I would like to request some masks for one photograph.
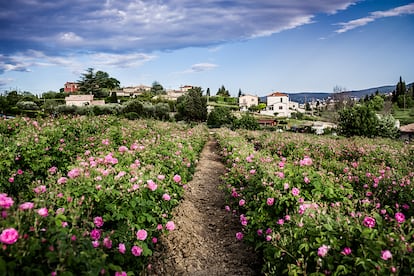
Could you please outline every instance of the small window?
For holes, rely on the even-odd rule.
[[[279,106],[279,110],[282,110],[283,108],[283,106]]]
[[[283,102],[283,98],[280,98],[280,102],[282,103]]]

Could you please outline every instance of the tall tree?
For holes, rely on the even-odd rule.
[[[230,93],[229,92],[224,86],[223,84],[222,87],[218,89],[217,94],[216,92],[216,96],[229,97],[230,97]]]
[[[242,96],[242,92],[240,88],[238,94],[238,98],[240,98]]]
[[[79,85],[79,91],[83,93],[90,94],[94,95],[95,97],[100,98],[108,94],[112,89],[119,88],[120,84],[118,80],[114,78],[109,76],[108,72],[98,71],[95,73],[93,68],[88,68],[85,73],[81,74],[81,79],[82,80],[78,81]]]
[[[154,81],[152,85],[151,90],[152,95],[159,95],[166,94],[166,92],[164,88],[159,82],[155,81]]]
[[[178,119],[189,121],[198,121],[196,122],[206,121],[207,117],[207,105],[206,98],[202,96],[202,91],[201,87],[196,87],[189,90],[187,94],[181,96],[177,99],[177,103]]]
[[[207,88],[206,95],[208,98],[210,95],[210,88]]]

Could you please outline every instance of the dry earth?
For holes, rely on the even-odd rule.
[[[260,275],[260,265],[258,259],[253,250],[235,239],[235,233],[240,231],[240,224],[237,217],[224,210],[225,200],[224,192],[219,189],[221,182],[221,176],[225,171],[225,167],[220,161],[220,157],[217,153],[217,142],[211,137],[203,149],[193,180],[189,182],[183,200],[173,213],[176,229],[168,234],[160,238],[160,243],[150,262],[151,269],[146,271],[145,275]]]

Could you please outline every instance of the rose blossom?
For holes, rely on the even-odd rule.
[[[157,188],[157,186],[154,181],[150,180],[147,181],[147,186],[151,191],[155,191]]]
[[[244,236],[242,232],[237,232],[236,235],[236,239],[238,240],[242,240]]]
[[[345,255],[349,255],[353,252],[352,251],[349,247],[346,247],[342,250],[341,254]]]
[[[136,236],[138,240],[142,240],[142,241],[146,239],[147,235],[147,231],[143,229],[139,230],[138,230],[136,234]]]
[[[173,179],[175,183],[176,182],[177,183],[181,182],[181,176],[179,175],[174,175]]]
[[[301,191],[297,188],[292,188],[292,191],[291,192],[293,196],[298,196],[300,192]]]
[[[405,220],[405,215],[403,213],[399,212],[398,211],[395,215],[395,218],[398,223],[403,223]]]
[[[102,217],[98,216],[99,217],[95,217],[93,221],[96,227],[100,228],[101,227],[102,227],[104,223]]]
[[[100,237],[101,235],[99,230],[97,229],[93,229],[90,234],[90,235],[93,240],[97,240],[101,238]]]
[[[267,198],[266,204],[269,206],[272,206],[274,203],[274,198]]]
[[[382,251],[381,252],[381,257],[383,260],[387,260],[392,258],[392,255],[390,251],[388,250],[384,250]]]
[[[322,246],[318,248],[318,256],[323,257],[325,257],[327,254],[330,248],[330,247],[326,245],[322,245]]]
[[[175,229],[175,225],[173,221],[168,221],[166,224],[166,229],[169,231],[173,231]]]
[[[4,229],[0,235],[0,242],[4,243],[5,244],[14,244],[18,239],[19,235],[17,230],[13,228],[6,228],[8,229]]]
[[[125,244],[121,243],[120,243],[118,247],[118,251],[122,254],[124,254],[126,250]]]
[[[172,198],[167,194],[165,193],[164,195],[163,193],[162,199],[166,201],[168,201]]]
[[[0,195],[0,207],[7,209],[9,209],[14,203],[13,199],[12,198],[7,196],[7,194],[3,193],[1,194]]]
[[[22,203],[19,207],[20,210],[29,210],[33,208],[34,207],[34,203],[30,202],[24,202],[26,203]]]
[[[135,256],[139,256],[141,255],[143,250],[142,248],[135,245],[131,248],[132,255],[133,254]]]
[[[375,227],[376,223],[375,219],[371,217],[365,217],[363,221],[363,225],[369,228],[371,228]]]
[[[42,208],[37,211],[37,212],[40,216],[45,217],[49,216],[48,215],[48,209],[46,208]]]

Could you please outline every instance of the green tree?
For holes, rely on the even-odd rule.
[[[238,129],[238,128],[250,130],[256,130],[260,128],[260,126],[256,118],[250,114],[248,113],[243,113],[240,119],[235,120],[233,124],[233,128]]]
[[[339,111],[339,124],[338,122],[339,131],[341,134],[348,137],[353,136],[357,136],[374,137],[378,135],[379,119],[375,113],[373,108],[368,105],[360,105],[352,107],[346,108]]]
[[[81,93],[90,94],[94,95],[97,98],[101,98],[108,94],[112,90],[120,87],[120,83],[117,79],[110,77],[108,73],[102,71],[98,71],[95,73],[93,68],[88,68],[85,73],[82,73],[80,82],[78,80],[79,86],[79,90]]]
[[[151,88],[151,94],[154,95],[159,95],[166,94],[166,92],[164,88],[159,82],[155,81],[154,81]]]
[[[238,99],[239,98],[243,95],[241,89],[239,89],[238,95]]]
[[[218,106],[217,106],[208,114],[207,125],[210,127],[220,127],[224,125],[231,125],[234,119],[230,109],[226,107]]]
[[[216,96],[229,97],[230,97],[230,94],[228,90],[226,90],[226,89],[223,84],[222,87],[218,89],[217,94],[216,92]]]
[[[187,94],[180,96],[177,100],[177,113],[178,111],[177,118],[178,120],[195,121],[201,122],[202,121],[206,121],[207,117],[207,103],[206,98],[202,96],[202,91],[201,87],[196,87],[189,90]]]
[[[400,96],[401,96],[405,95],[407,91],[406,89],[406,85],[404,81],[403,82],[401,75],[398,83],[397,83],[395,91],[393,91],[392,96],[392,100],[393,102],[397,102]],[[401,105],[399,103],[398,105],[401,109],[403,106],[399,106]]]
[[[118,99],[117,94],[114,90],[112,93],[111,91],[111,94],[109,98],[109,102],[112,103],[118,103]]]
[[[206,96],[210,97],[210,88],[207,88],[206,95]]]
[[[380,111],[383,110],[384,106],[384,100],[381,96],[377,95],[371,99],[371,100],[366,103],[367,104],[371,107],[372,107],[372,109],[376,111]]]

